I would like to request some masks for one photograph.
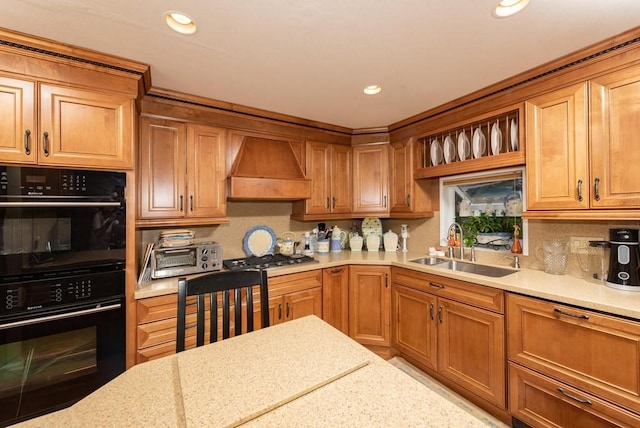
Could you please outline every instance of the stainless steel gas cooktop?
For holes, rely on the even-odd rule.
[[[223,266],[227,269],[233,271],[253,268],[254,269],[268,269],[282,267],[292,266],[304,263],[315,263],[319,262],[312,257],[301,255],[286,256],[281,254],[276,254],[274,255],[266,255],[258,257],[256,256],[241,258],[223,260]]]

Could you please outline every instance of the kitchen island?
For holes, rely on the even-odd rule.
[[[75,426],[155,426],[182,427],[209,426],[366,426],[467,427],[486,426],[484,422],[474,417],[385,361],[315,316],[309,316],[136,366],[69,408],[16,425],[24,427]]]

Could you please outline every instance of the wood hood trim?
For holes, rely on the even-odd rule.
[[[303,158],[302,153],[303,147],[302,142],[273,139],[254,136],[244,136],[228,176],[228,199],[278,200],[295,200],[311,198],[311,180],[306,178],[301,162]]]

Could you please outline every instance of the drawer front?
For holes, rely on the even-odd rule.
[[[504,294],[503,290],[493,288],[440,276],[410,270],[402,268],[392,268],[392,282],[396,284],[407,286],[422,291],[426,291],[444,297],[477,307],[500,313],[504,313]]]
[[[508,338],[508,359],[553,377],[581,389],[640,413],[640,324],[611,316],[531,298],[509,294],[507,300]]]
[[[270,277],[268,278],[269,290],[269,296],[271,297],[285,294],[306,289],[322,286],[322,270],[320,269],[315,270],[279,276]]]
[[[177,315],[177,294],[172,294],[168,295],[149,298],[139,299],[137,302],[137,316],[138,324],[140,324],[157,321],[170,318],[175,318]]]
[[[640,416],[618,407],[600,399],[547,377],[512,363],[509,363],[509,405],[511,414],[523,422],[536,427],[578,427],[585,428],[628,427],[640,427]]]

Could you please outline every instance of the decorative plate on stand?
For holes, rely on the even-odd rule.
[[[383,231],[381,222],[379,218],[365,218],[362,222],[361,229],[363,236],[366,242],[366,238],[371,232],[376,233],[379,237],[382,244],[382,237]]]
[[[247,231],[243,240],[243,249],[248,256],[253,256],[260,257],[269,254],[273,254],[276,244],[276,236],[274,231],[267,226],[261,225],[253,227]]]

